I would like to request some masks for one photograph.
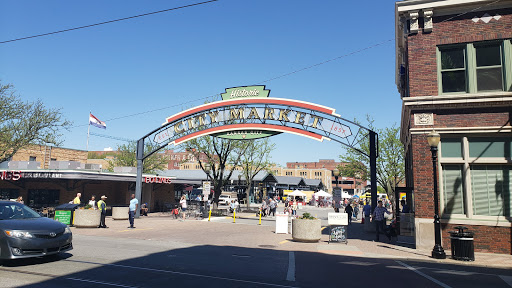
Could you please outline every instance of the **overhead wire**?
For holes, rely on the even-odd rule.
[[[77,30],[98,26],[127,20],[161,13],[187,8],[200,5],[207,4],[213,2],[220,1],[218,0],[211,0],[207,1],[181,6],[152,12],[137,15],[111,20],[98,23],[81,26],[62,30],[51,32],[35,35],[15,39],[0,41],[0,44],[2,44],[19,41],[29,39],[46,36],[67,32]]]

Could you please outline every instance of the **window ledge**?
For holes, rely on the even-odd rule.
[[[405,106],[414,105],[418,105],[447,104],[468,103],[475,102],[473,103],[486,102],[495,102],[512,101],[512,92],[498,91],[500,92],[463,93],[461,94],[448,94],[428,96],[406,97],[403,98],[403,102]]]
[[[484,219],[480,218],[476,219],[460,218],[452,218],[448,219],[444,218],[440,219],[441,223],[448,224],[474,225],[486,226],[501,227],[512,227],[512,222],[511,224],[512,219],[507,217],[501,218],[493,217],[489,217],[495,219]]]

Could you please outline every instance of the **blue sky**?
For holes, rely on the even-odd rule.
[[[263,84],[271,90],[270,97],[287,98],[311,102],[334,108],[344,118],[350,120],[356,118],[364,122],[366,113],[374,118],[377,127],[387,127],[400,122],[401,101],[395,85],[394,68],[394,39],[394,1],[284,0],[222,0],[212,3],[105,25],[10,43],[0,44],[0,81],[14,85],[21,98],[30,102],[41,98],[47,107],[62,108],[63,116],[74,123],[73,129],[64,132],[63,147],[86,150],[88,111],[107,123],[106,131],[91,126],[91,132],[122,138],[138,139],[161,125],[168,116],[203,103],[205,98],[221,93],[229,87]],[[0,4],[0,41],[56,31],[201,2],[197,1],[66,1],[62,0],[32,1],[3,0]],[[272,161],[283,165],[287,162],[317,161],[321,159],[338,159],[344,148],[336,142],[318,142],[299,136],[282,134],[271,138],[277,147],[272,156]],[[115,148],[125,142],[91,135],[88,150],[102,150],[107,147]],[[270,81],[264,81],[339,57],[334,61]],[[355,54],[350,53],[384,42],[384,44]]]

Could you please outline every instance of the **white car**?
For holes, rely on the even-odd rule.
[[[230,195],[221,195],[219,196],[219,200],[218,204],[221,205],[229,205],[231,203],[232,199]]]

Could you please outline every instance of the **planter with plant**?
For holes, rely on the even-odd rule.
[[[314,217],[309,213],[305,212],[302,216],[292,219],[292,237],[294,241],[305,242],[318,242],[321,238],[321,220]]]

